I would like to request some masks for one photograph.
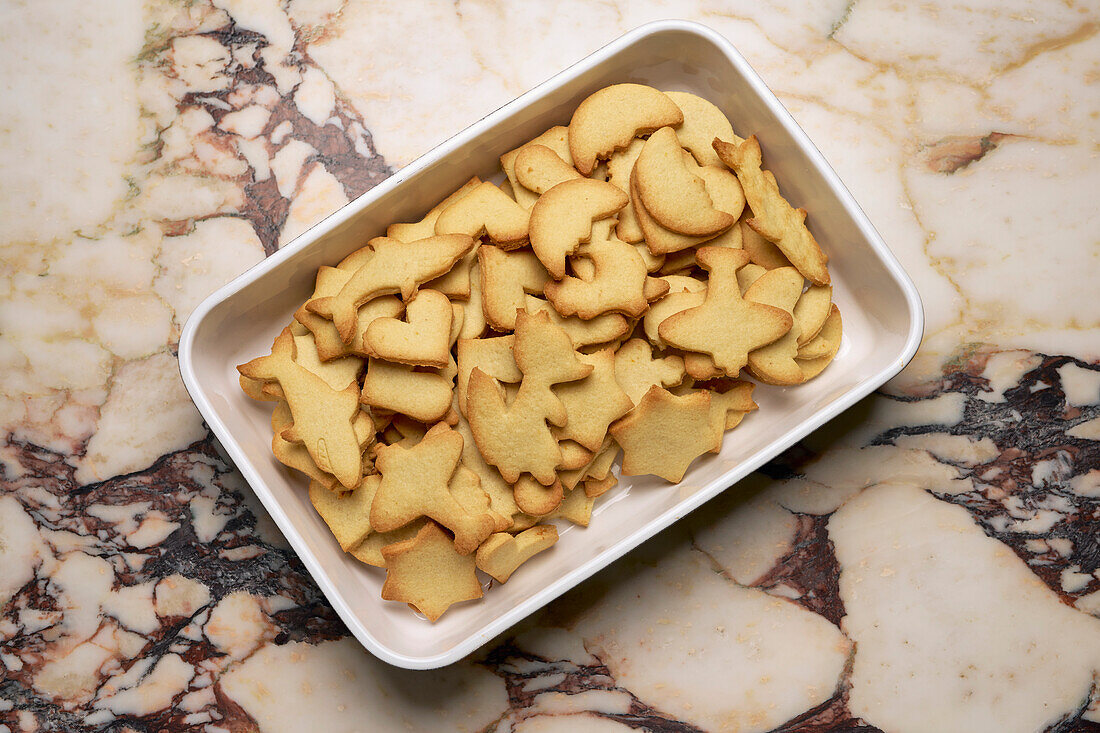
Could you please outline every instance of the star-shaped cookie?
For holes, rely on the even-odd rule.
[[[408,603],[434,622],[453,604],[482,597],[483,593],[475,573],[475,558],[473,554],[460,554],[445,531],[437,524],[429,521],[413,539],[392,544],[382,548],[381,552],[386,564],[387,576],[381,592],[383,599]]]
[[[440,423],[427,432],[422,440],[412,448],[393,445],[378,447],[376,467],[382,476],[371,507],[370,522],[375,531],[385,532],[394,530],[422,516],[427,516],[445,526],[455,534],[455,545],[464,555],[471,552],[495,530],[495,522],[489,514],[470,514],[451,493],[449,486],[460,460],[463,444],[462,436],[444,423]]]
[[[611,426],[610,433],[624,450],[622,469],[624,475],[652,474],[675,483],[681,481],[689,466],[697,457],[721,445],[724,422],[724,414],[719,421],[712,417],[710,392],[702,390],[679,397],[658,386],[652,386],[632,412]]]

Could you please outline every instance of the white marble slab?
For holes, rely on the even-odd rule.
[[[1100,531],[1100,320],[1096,140],[1100,134],[1100,11],[1094,3],[958,2],[559,3],[219,0],[89,3],[61,0],[0,8],[0,434],[0,731],[63,729],[601,731],[999,731],[1086,730],[1100,723],[1100,580],[1095,543]],[[443,139],[632,27],[663,16],[696,19],[726,35],[760,72],[829,159],[916,281],[929,319],[919,357],[892,384],[790,453],[461,664],[431,674],[395,670],[366,655],[350,638],[202,424],[180,383],[173,353],[181,325],[203,296]]]

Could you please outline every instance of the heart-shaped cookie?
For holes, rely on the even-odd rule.
[[[364,336],[366,350],[371,356],[393,362],[418,366],[445,367],[449,360],[451,327],[453,312],[449,299],[440,292],[426,289],[419,292],[406,306],[406,320],[395,318],[378,318],[369,325]]]

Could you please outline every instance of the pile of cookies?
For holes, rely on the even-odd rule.
[[[841,317],[833,302],[826,257],[805,225],[806,213],[784,200],[754,137],[740,139],[720,109],[698,96],[623,83],[596,91],[578,106],[568,127],[557,126],[500,158],[507,181],[499,185],[474,178],[414,223],[396,223],[338,264],[318,271],[314,292],[275,341],[271,352],[238,367],[242,389],[254,399],[274,401],[272,450],[278,461],[311,477],[308,496],[344,551],[387,572],[381,597],[407,603],[433,621],[455,603],[482,597],[478,569],[503,584],[526,560],[556,544],[558,519],[587,527],[595,501],[617,484],[612,467],[621,452],[621,475],[652,474],[677,483],[698,456],[720,451],[723,435],[754,409],[753,381],[789,387],[813,378],[833,359],[841,340]]]

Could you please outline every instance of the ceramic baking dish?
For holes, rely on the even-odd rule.
[[[830,166],[733,45],[718,33],[695,23],[662,20],[634,30],[498,110],[421,157],[207,298],[188,319],[180,341],[179,360],[184,381],[201,413],[352,633],[367,649],[385,661],[405,668],[428,669],[454,662],[724,490],[897,374],[914,355],[923,331],[923,313],[915,287]],[[627,478],[597,505],[589,529],[563,525],[558,545],[530,561],[505,584],[494,586],[481,601],[454,606],[433,626],[404,605],[380,600],[384,572],[361,564],[342,552],[308,500],[305,478],[282,467],[271,455],[270,404],[253,403],[239,388],[235,366],[270,350],[272,341],[311,292],[317,267],[333,264],[396,221],[413,221],[474,174],[488,178],[498,173],[498,156],[557,124],[567,124],[576,105],[588,94],[606,85],[629,81],[696,93],[719,105],[742,135],[758,135],[766,161],[794,205],[807,208],[813,232],[829,256],[835,298],[844,315],[844,340],[834,363],[817,379],[795,388],[761,387],[754,396],[761,406],[725,441],[722,453],[697,460],[681,484],[674,487],[651,477]]]

